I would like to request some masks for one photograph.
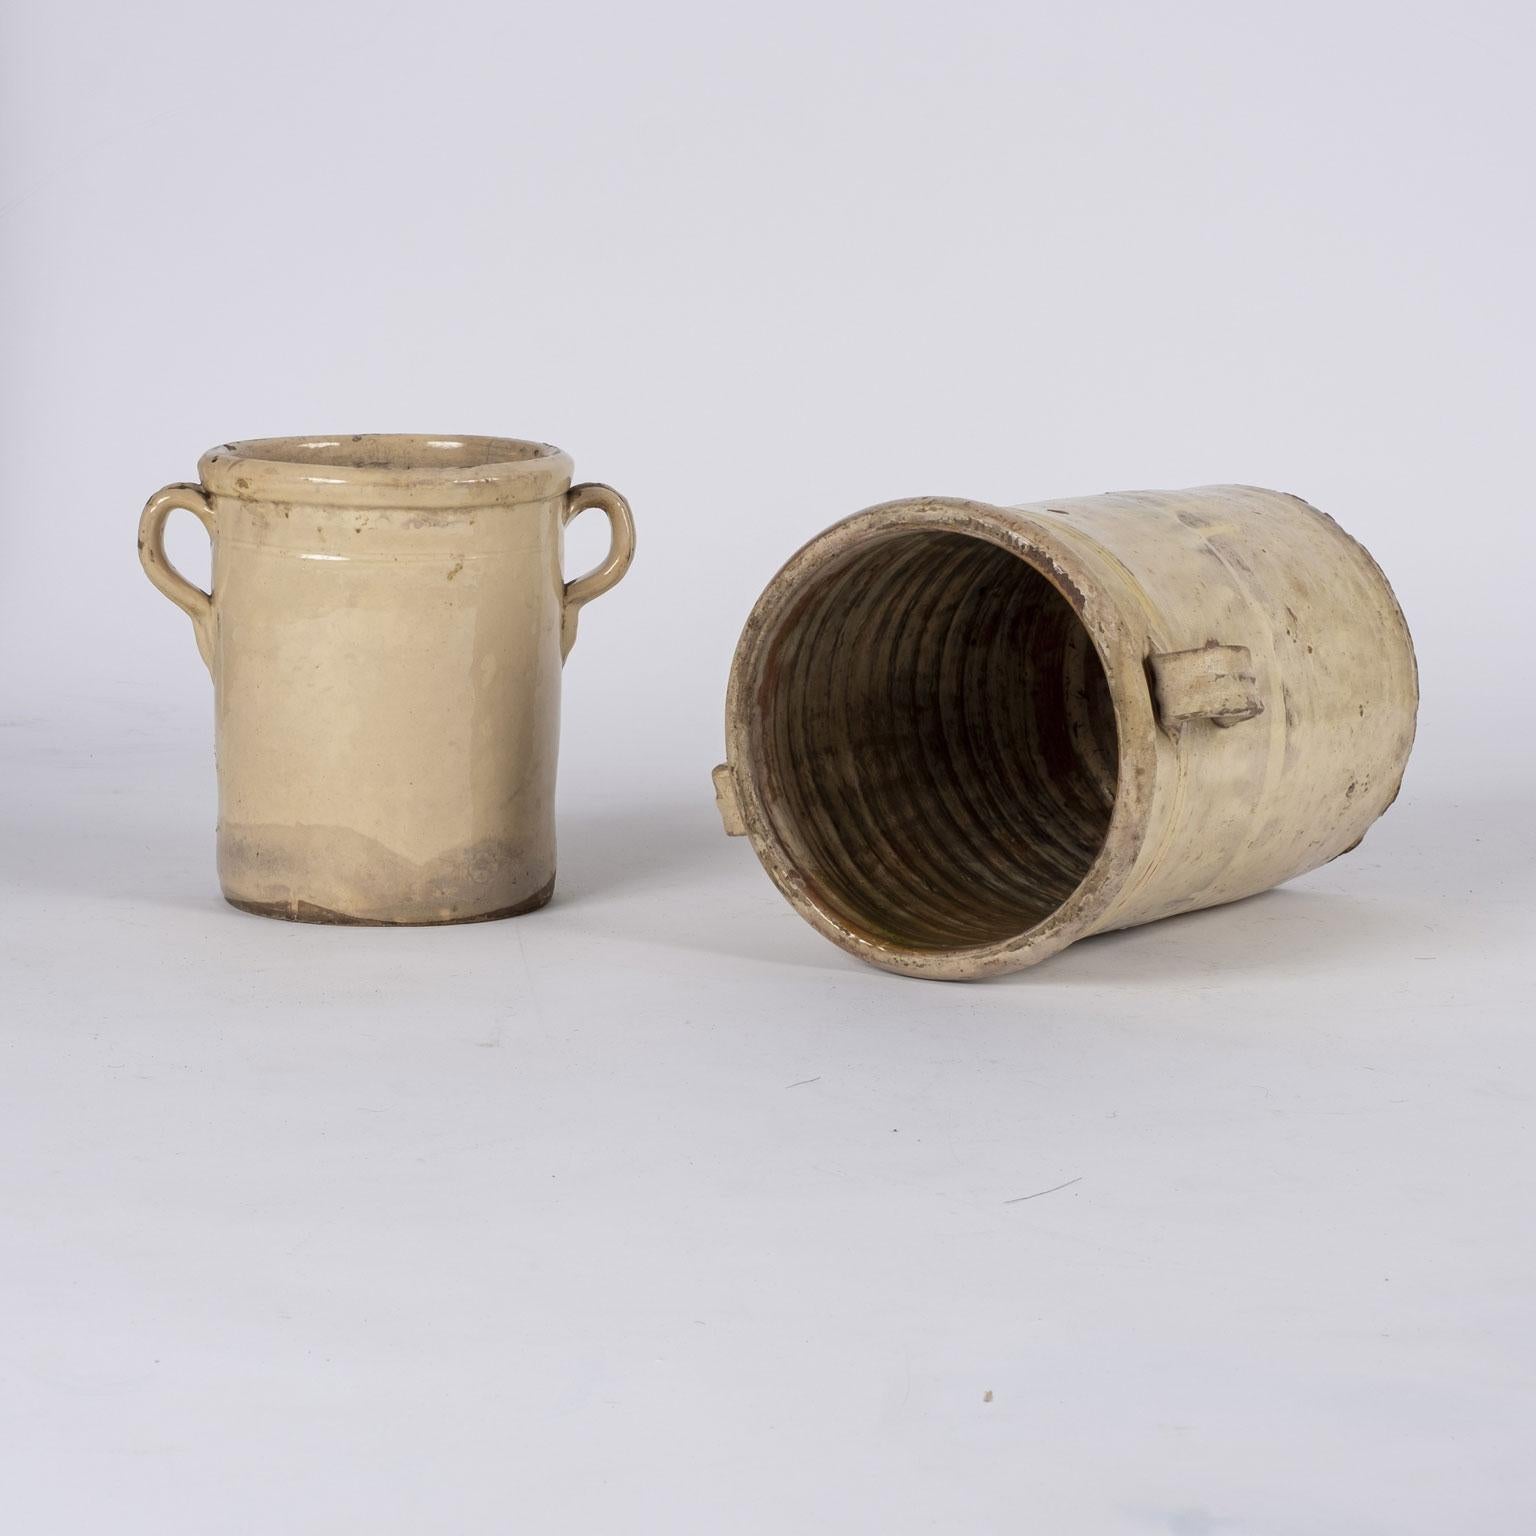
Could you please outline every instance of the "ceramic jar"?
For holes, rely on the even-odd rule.
[[[231,442],[202,455],[199,483],[168,486],[149,501],[140,520],[139,553],[150,580],[189,615],[215,690],[219,800],[218,869],[225,897],[247,911],[302,921],[374,924],[452,923],[517,915],[548,901],[555,878],[554,800],[562,662],[574,641],[580,608],[618,583],[633,557],[634,533],[628,505],[607,486],[571,486],[572,461],[550,445],[500,438],[361,435]],[[201,520],[213,543],[212,592],[196,589],[167,563],[162,539],[166,517],[180,507]],[[562,529],[585,508],[601,509],[612,525],[610,553],[597,569],[569,583],[562,575]]]
[[[977,978],[1034,964],[1083,936],[1238,899],[1305,872],[1353,848],[1396,796],[1414,735],[1418,685],[1410,636],[1390,586],[1367,552],[1327,517],[1293,496],[1248,487],[1218,486],[1186,491],[1127,493],[1009,507],[945,498],[898,501],[856,514],[810,541],[774,577],[748,619],[734,658],[727,698],[727,760],[715,773],[726,831],[747,836],[770,876],[801,916],[850,953],[896,973],[944,979]]]

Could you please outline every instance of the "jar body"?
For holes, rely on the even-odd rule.
[[[558,740],[562,607],[560,490],[539,500],[420,508],[256,500],[214,493],[214,591],[219,595],[210,662],[215,688],[219,801],[218,870],[226,899],[246,910],[317,922],[438,923],[513,915],[549,900],[555,873],[554,792]]]
[[[1395,796],[1412,741],[1418,689],[1410,638],[1389,585],[1363,548],[1297,497],[1225,485],[1180,492],[1132,493],[1005,507],[938,498],[888,504],[854,516],[811,541],[771,582],[746,625],[733,668],[727,711],[728,761],[716,775],[728,828],[746,833],[781,891],[814,926],[864,960],[909,974],[960,979],[1022,968],[1085,935],[1240,898],[1275,885],[1350,849]]]
[[[1417,674],[1409,632],[1391,588],[1368,552],[1330,519],[1294,496],[1245,487],[1215,487],[1183,492],[1100,496],[1019,509],[1029,516],[1063,515],[1073,535],[1093,544],[1107,591],[1119,588],[1149,657],[1196,652],[1217,640],[1245,648],[1260,712],[1238,724],[1160,718],[1154,733],[1158,792],[1148,807],[1148,828],[1138,859],[1093,932],[1252,896],[1352,849],[1397,795],[1416,727]],[[1159,717],[1157,674],[1148,683]]]

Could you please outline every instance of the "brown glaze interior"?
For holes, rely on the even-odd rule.
[[[1118,751],[1112,699],[1098,652],[1069,603],[1046,577],[1011,551],[967,534],[921,529],[860,547],[821,572],[767,643],[758,699],[758,787],[774,836],[817,904],[849,930],[885,945],[920,951],[982,946],[1010,939],[1042,922],[1075,892],[1104,843],[1114,803]]]

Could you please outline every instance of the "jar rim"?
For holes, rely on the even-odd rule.
[[[539,500],[565,492],[574,469],[569,456],[553,445],[533,440],[477,435],[363,433],[326,436],[295,436],[233,441],[209,449],[199,460],[199,475],[208,493],[250,501],[326,504],[345,506],[446,507]]]
[[[1090,543],[1025,508],[1009,508],[964,499],[928,497],[883,503],[841,520],[803,546],[772,579],[750,614],[732,665],[726,705],[727,758],[735,778],[744,829],[766,871],[792,906],[825,936],[855,956],[884,969],[932,979],[971,980],[1033,965],[1093,930],[1123,890],[1147,840],[1157,759],[1156,726],[1142,651],[1106,589]],[[857,933],[809,888],[763,799],[760,691],[761,673],[782,623],[791,616],[816,574],[862,546],[926,530],[957,533],[1001,547],[1039,572],[1070,606],[1095,649],[1109,687],[1117,734],[1116,790],[1108,827],[1094,860],[1073,892],[1039,922],[995,942],[948,948],[906,946]]]

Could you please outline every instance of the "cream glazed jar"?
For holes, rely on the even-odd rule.
[[[1032,966],[1082,937],[1253,895],[1351,850],[1396,796],[1414,737],[1418,689],[1413,644],[1391,587],[1369,553],[1328,517],[1294,496],[1246,486],[1222,485],[1179,491],[1132,492],[1005,506],[937,496],[894,502],[853,515],[809,541],[770,582],[748,618],[733,661],[726,707],[727,760],[714,775],[726,831],[747,837],[774,883],[806,921],[852,954],[890,971],[934,979],[972,979]]]
[[[513,438],[364,435],[229,442],[202,455],[199,484],[171,485],[150,500],[141,518],[138,553],[151,582],[188,614],[215,688],[219,800],[218,869],[225,898],[246,911],[301,921],[360,924],[436,924],[510,917],[547,903],[556,877],[554,807],[561,671],[583,606],[622,579],[635,550],[632,519],[625,499],[604,485],[571,486],[572,460],[553,446]],[[211,593],[191,585],[165,560],[165,518],[179,507],[201,520],[213,544]],[[588,507],[602,510],[611,524],[610,550],[600,567],[569,583],[562,572],[563,528]]]

